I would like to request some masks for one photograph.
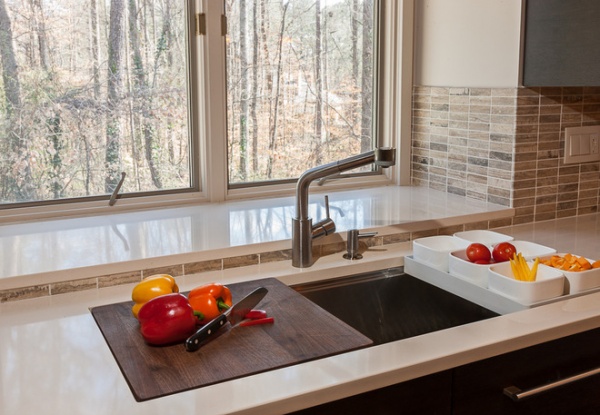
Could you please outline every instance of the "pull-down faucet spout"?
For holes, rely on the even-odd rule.
[[[350,170],[373,163],[381,167],[389,167],[395,165],[395,148],[377,148],[377,149],[338,161],[312,168],[304,172],[297,181],[296,190],[296,216],[292,221],[292,263],[294,267],[304,268],[312,266],[313,262],[312,255],[312,240],[335,232],[335,224],[329,216],[328,200],[326,199],[327,218],[313,225],[308,213],[309,186],[314,181],[335,174]]]

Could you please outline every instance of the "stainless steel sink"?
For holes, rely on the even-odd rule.
[[[373,340],[375,345],[411,337],[494,317],[498,314],[404,273],[400,267],[344,277],[331,280],[297,285],[293,287],[299,293]]]

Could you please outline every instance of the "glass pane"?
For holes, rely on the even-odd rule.
[[[186,1],[158,0],[0,0],[0,44],[2,78],[0,88],[0,203],[38,201],[110,194],[125,171],[126,177],[120,193],[190,188],[190,166],[188,120],[186,13]]]
[[[371,150],[373,146],[373,8],[374,0],[227,0],[228,30],[227,46],[228,96],[228,151],[230,184],[296,178],[308,168]]]

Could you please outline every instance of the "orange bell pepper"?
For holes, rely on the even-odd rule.
[[[553,255],[548,259],[542,260],[541,262],[546,265],[565,271],[573,272],[584,271],[600,266],[600,264],[596,265],[592,264],[584,257],[567,253],[562,256],[558,255]],[[595,261],[595,263],[599,261]]]
[[[197,287],[190,291],[188,296],[188,300],[199,320],[199,324],[204,324],[215,318],[232,306],[232,296],[228,287],[217,283],[212,283]]]

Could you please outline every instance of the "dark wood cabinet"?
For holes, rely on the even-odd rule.
[[[526,0],[524,35],[523,72],[523,85],[528,86],[600,86],[600,80],[600,2],[596,0]]]
[[[299,411],[296,415],[339,415],[370,414],[385,415],[389,414],[442,415],[563,415],[567,414],[590,415],[600,414],[600,374],[590,376],[515,402],[503,393],[505,388],[513,386],[525,391],[565,379],[600,367],[600,329],[589,331],[497,356],[424,377]]]
[[[451,415],[451,392],[452,372],[449,370],[387,387],[364,393],[340,400],[313,407],[293,413],[295,415],[363,415],[367,414],[386,415]]]
[[[513,415],[526,414],[555,415],[574,414],[600,414],[600,375],[595,375],[515,402],[503,393],[505,387],[515,386],[522,390],[527,390],[564,379],[600,367],[600,328],[592,331],[582,333],[459,367],[454,369],[453,398],[453,415],[482,414],[490,415],[501,414]]]

